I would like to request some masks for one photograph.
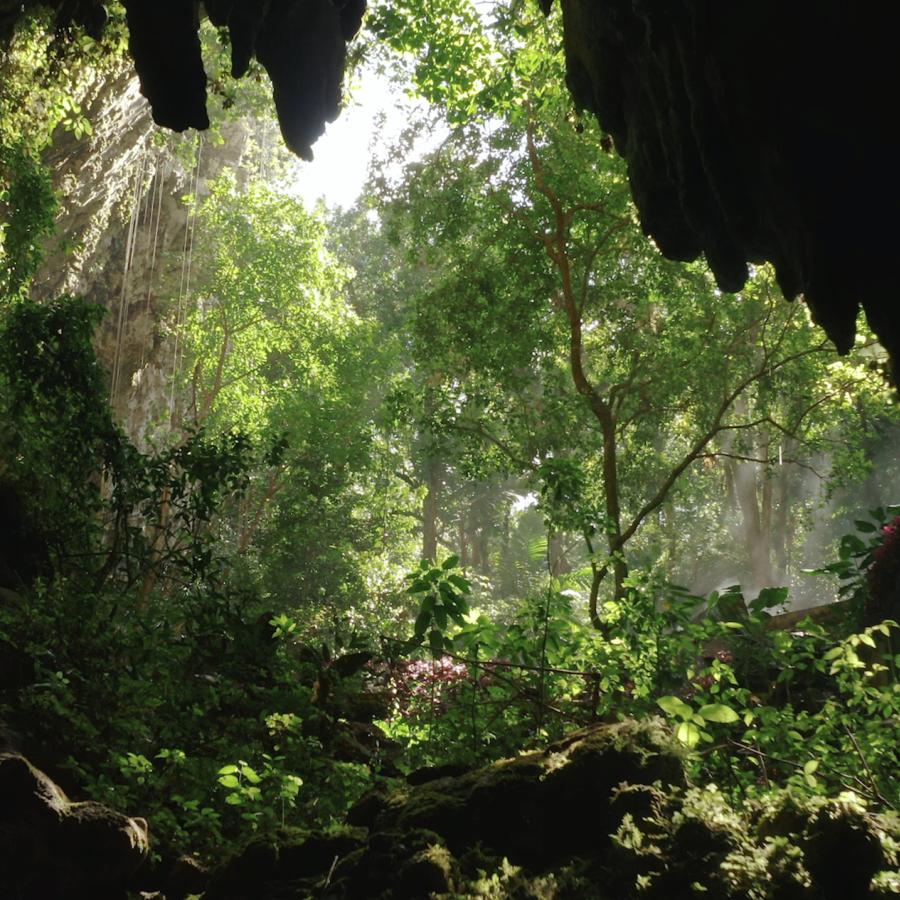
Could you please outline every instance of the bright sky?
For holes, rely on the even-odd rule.
[[[424,108],[424,102],[412,100],[386,76],[372,69],[365,69],[358,75],[352,98],[347,104],[336,121],[327,125],[325,134],[313,147],[313,162],[295,161],[294,189],[310,208],[321,197],[329,207],[349,207],[357,198],[367,178],[369,163],[374,147],[387,147],[399,138],[413,111]],[[445,131],[439,129],[416,143],[408,159],[423,155],[438,144],[445,136]]]
[[[347,104],[336,121],[327,125],[325,134],[313,147],[314,158],[313,162],[295,161],[296,176],[295,189],[309,207],[323,196],[328,206],[348,207],[356,200],[366,179],[370,154],[370,146],[375,138],[379,144],[391,141],[397,138],[407,120],[387,78],[374,71],[364,71],[359,78],[359,84],[354,91],[352,100]],[[384,125],[376,131],[376,121],[383,112]]]

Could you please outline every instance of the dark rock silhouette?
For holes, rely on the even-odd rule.
[[[256,840],[213,874],[204,900],[272,900],[283,897],[314,897],[332,900],[415,900],[433,895],[461,897],[553,897],[583,900],[668,900],[698,895],[733,900],[754,896],[771,900],[800,900],[877,897],[880,889],[870,887],[874,874],[891,867],[896,827],[891,818],[874,816],[855,797],[799,799],[790,791],[760,809],[734,810],[716,786],[689,787],[679,750],[660,721],[625,722],[584,729],[545,749],[496,763],[458,777],[439,778],[420,785],[371,791],[351,810],[344,830],[306,837],[289,831]]]
[[[146,858],[149,847],[147,825],[143,819],[130,818],[93,801],[72,802],[55,782],[18,753],[2,753],[0,757],[0,896],[31,900],[89,898],[123,896],[127,883]]]
[[[895,104],[900,61],[893,47],[899,9],[841,0],[723,4],[714,0],[674,0],[664,3],[625,0],[562,0],[568,79],[576,103],[594,113],[628,163],[632,192],[645,230],[669,259],[692,260],[704,253],[723,291],[740,291],[748,275],[748,263],[772,262],[785,297],[803,296],[815,319],[843,353],[852,346],[859,306],[896,363],[900,356],[900,304],[896,299],[894,262],[900,195],[894,130],[889,111]]]
[[[274,97],[285,142],[301,158],[312,159],[312,145],[340,112],[341,88],[347,44],[358,32],[366,6],[364,0],[208,0],[202,4],[197,0],[124,0],[131,52],[144,96],[148,99],[156,124],[178,131],[209,128],[206,101],[207,80],[198,33],[201,16],[205,14],[215,26],[228,29],[232,47],[232,73],[236,78],[244,75],[254,57],[264,66],[272,82]],[[42,5],[57,9],[56,23],[61,34],[80,26],[93,36],[101,34],[107,15],[100,0],[52,0]],[[8,42],[19,19],[39,3],[16,3],[0,0],[0,46]]]

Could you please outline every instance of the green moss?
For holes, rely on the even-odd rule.
[[[431,844],[424,849],[415,854],[400,867],[394,892],[396,897],[420,898],[434,894],[447,894],[452,892],[454,887],[454,860],[448,849],[438,844]]]
[[[680,755],[659,720],[598,727],[575,734],[540,753],[529,753],[456,778],[442,779],[377,798],[369,829],[350,829],[341,837],[350,842],[331,878],[328,897],[388,900],[407,898],[538,900],[647,900],[698,896],[708,900],[822,900],[886,896],[897,884],[896,869],[900,827],[896,817],[874,816],[858,796],[846,793],[835,799],[797,797],[788,791],[751,809],[735,809],[715,783],[701,788],[685,786]],[[291,854],[283,849],[278,865],[284,866]]]

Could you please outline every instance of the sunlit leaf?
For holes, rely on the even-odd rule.
[[[729,723],[738,721],[739,717],[737,713],[730,707],[722,703],[703,705],[698,712],[701,717],[708,721],[720,723]]]
[[[665,696],[657,699],[657,703],[667,714],[684,719],[689,719],[693,713],[693,709],[687,704],[679,698],[675,696]]]
[[[678,740],[688,748],[693,748],[699,741],[701,737],[700,729],[692,722],[686,721],[679,724],[675,731],[675,735]]]

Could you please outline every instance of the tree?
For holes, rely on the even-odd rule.
[[[773,434],[795,443],[794,463],[816,434],[821,442],[838,409],[849,415],[849,388],[871,383],[871,402],[878,402],[879,388],[862,367],[840,366],[831,347],[810,333],[802,310],[779,301],[764,274],[741,297],[719,296],[704,268],[673,266],[658,260],[638,232],[619,163],[596,149],[597,135],[583,136],[551,106],[521,121],[458,130],[426,163],[410,166],[404,181],[386,191],[387,219],[406,255],[431,274],[415,305],[418,364],[442,373],[457,409],[448,415],[455,430],[477,435],[529,470],[548,472],[547,460],[577,459],[583,469],[565,527],[576,527],[585,536],[592,572],[589,606],[592,620],[600,627],[599,598],[603,581],[611,574],[613,599],[625,596],[632,541],[660,516],[689,468],[704,460],[729,459],[732,464],[772,463]],[[788,384],[804,399],[785,405],[774,387]],[[527,408],[515,409],[523,396],[538,400]],[[748,492],[743,491],[745,516],[752,516]],[[745,439],[753,431],[762,443],[752,447]],[[774,508],[771,496],[765,501],[769,522]],[[827,386],[816,386],[827,373],[835,376]]]
[[[406,545],[402,511],[393,508],[395,497],[378,497],[388,449],[378,429],[378,405],[389,388],[396,347],[374,321],[354,309],[344,294],[351,271],[325,247],[325,226],[320,214],[307,211],[296,198],[256,181],[240,187],[232,175],[225,175],[211,185],[209,195],[198,202],[194,297],[179,333],[183,357],[181,399],[174,422],[189,432],[199,426],[216,435],[239,429],[271,448],[268,457],[251,475],[249,488],[232,517],[232,551],[286,608],[312,604],[344,610],[354,602],[365,608],[367,566],[374,572],[386,546],[399,553]]]

